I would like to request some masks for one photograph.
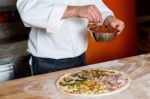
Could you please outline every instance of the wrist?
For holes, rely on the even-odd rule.
[[[68,6],[67,10],[68,10],[69,15],[72,17],[76,15],[76,7],[74,6]]]
[[[63,18],[61,19],[66,19],[67,18],[76,16],[76,7],[74,6],[68,6],[65,13],[64,14]]]
[[[115,19],[116,19],[115,16],[111,16],[111,15],[107,17],[104,22],[105,25],[109,25],[109,23]]]

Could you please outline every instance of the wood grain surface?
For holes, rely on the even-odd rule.
[[[82,99],[80,98],[85,99],[150,99],[150,54],[144,54],[146,55],[141,55],[123,59],[119,60],[109,61],[110,62],[101,63],[85,66],[80,68],[76,68],[62,71],[35,76],[21,79],[10,81],[3,83],[0,84],[0,99]],[[88,97],[80,97],[67,95],[62,93],[56,88],[55,84],[58,78],[62,75],[66,73],[69,73],[77,71],[83,69],[87,69],[90,68],[106,68],[118,70],[122,71],[126,73],[131,77],[132,81],[131,85],[125,90],[120,92],[119,93],[108,96],[96,97],[86,98]]]

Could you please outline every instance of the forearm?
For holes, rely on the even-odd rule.
[[[102,22],[102,18],[101,13],[95,5],[87,5],[83,6],[68,6],[62,18],[63,19],[71,17],[85,18],[89,20],[89,22],[95,23],[99,23]]]
[[[62,19],[66,19],[67,18],[76,16],[76,6],[68,6],[62,18]]]

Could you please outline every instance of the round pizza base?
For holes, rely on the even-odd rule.
[[[120,92],[126,89],[130,86],[131,82],[131,81],[130,77],[123,72],[115,70],[102,69],[98,69],[100,70],[113,71],[119,73],[121,73],[124,77],[128,79],[128,81],[125,85],[118,89],[111,92],[104,93],[98,94],[88,94],[90,95],[83,94],[79,94],[69,93],[62,90],[59,84],[60,81],[64,78],[71,74],[73,74],[73,73],[69,73],[62,76],[57,80],[56,85],[58,90],[67,95],[78,96],[79,96],[83,97],[81,96],[86,97],[92,97],[105,96],[112,95]],[[95,69],[89,69],[92,70],[97,70]],[[74,73],[78,73],[79,72],[74,72]]]

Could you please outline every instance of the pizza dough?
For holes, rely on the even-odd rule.
[[[62,76],[57,80],[56,85],[58,89],[59,90],[64,93],[67,94],[77,96],[90,96],[90,97],[94,96],[98,96],[109,95],[117,93],[125,89],[130,85],[131,81],[129,77],[123,72],[115,70],[101,69],[90,69],[88,70],[83,70],[78,72],[66,74]]]

